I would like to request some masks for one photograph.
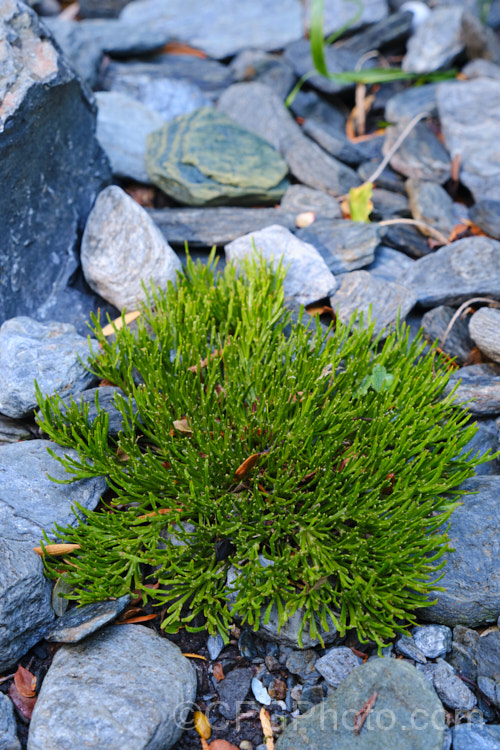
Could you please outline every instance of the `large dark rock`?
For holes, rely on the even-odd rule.
[[[374,252],[380,241],[380,231],[378,225],[341,219],[326,219],[320,218],[308,227],[298,230],[296,234],[301,239],[313,245],[322,256],[330,270],[334,273],[345,273],[361,268],[373,262],[374,258]]]
[[[79,264],[75,246],[97,193],[110,179],[109,163],[95,138],[95,109],[75,74],[38,21],[36,14],[19,0],[4,0],[0,22],[3,61],[0,82],[0,159],[2,166],[2,190],[0,196],[0,214],[3,218],[0,236],[0,322],[14,316],[26,314],[41,320],[58,318],[74,321],[99,304],[99,298],[70,286]]]

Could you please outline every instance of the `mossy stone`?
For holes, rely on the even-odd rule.
[[[187,205],[218,205],[230,203],[274,203],[280,199],[289,184],[285,177],[288,170],[287,165],[270,144],[236,124],[227,116],[208,107],[203,107],[187,115],[176,118],[147,137],[146,165],[150,180],[169,196]]]

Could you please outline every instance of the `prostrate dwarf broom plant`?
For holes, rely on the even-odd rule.
[[[341,634],[354,627],[362,640],[371,639],[380,645],[415,619],[414,610],[427,602],[448,545],[446,525],[461,493],[459,487],[480,460],[460,454],[476,430],[465,426],[469,416],[442,393],[449,378],[443,359],[433,353],[424,354],[421,338],[410,343],[408,327],[401,325],[384,340],[373,340],[373,327],[336,324],[325,331],[318,319],[294,321],[284,307],[283,266],[273,272],[263,261],[248,261],[240,276],[230,264],[214,279],[214,256],[206,268],[189,260],[184,274],[164,292],[153,290],[133,332],[124,324],[110,340],[94,318],[95,334],[102,348],[90,363],[95,374],[122,389],[116,401],[124,426],[117,438],[108,436],[108,415],[100,410],[95,421],[88,420],[88,405],[65,408],[58,397],[39,399],[41,428],[54,442],[75,449],[79,456],[59,459],[68,472],[68,481],[105,474],[110,496],[96,512],[76,507],[81,522],[74,528],[57,528],[57,538],[79,546],[70,557],[45,557],[47,573],[55,579],[63,574],[73,589],[70,597],[84,603],[135,591],[162,608],[165,631],[209,629],[226,637],[234,616],[255,628],[276,606],[281,626],[299,609],[313,637],[332,620]]]

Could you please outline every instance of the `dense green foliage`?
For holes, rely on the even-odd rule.
[[[449,376],[440,357],[424,353],[421,339],[409,344],[409,332],[403,325],[382,341],[372,339],[373,328],[339,325],[325,332],[318,319],[294,322],[284,306],[283,269],[272,272],[263,262],[249,262],[241,276],[229,265],[214,283],[214,269],[189,262],[185,274],[165,292],[154,291],[134,331],[125,326],[106,339],[97,320],[94,329],[103,350],[91,361],[94,372],[124,390],[117,403],[125,425],[117,440],[108,437],[108,416],[104,411],[89,425],[88,408],[75,403],[66,412],[57,397],[39,398],[41,427],[53,441],[77,449],[80,460],[62,459],[72,479],[106,474],[111,492],[106,504],[96,511],[77,510],[86,521],[75,528],[57,529],[60,540],[81,545],[69,560],[46,557],[47,572],[54,578],[64,572],[77,600],[83,603],[136,590],[164,607],[164,626],[170,633],[183,625],[192,629],[206,627],[225,636],[235,614],[254,627],[276,605],[282,625],[299,607],[312,635],[331,618],[340,632],[356,627],[360,637],[381,643],[414,618],[413,612],[436,586],[430,580],[448,547],[445,526],[458,496],[457,486],[473,472],[474,461],[459,455],[476,428],[464,428],[469,416],[442,393]],[[228,602],[227,574],[234,571],[233,603]]]

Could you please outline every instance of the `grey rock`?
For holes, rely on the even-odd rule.
[[[351,166],[357,167],[364,159],[364,155],[355,145],[351,143],[343,133],[327,126],[313,119],[307,119],[303,125],[303,132],[314,140],[327,152],[341,161]]]
[[[0,444],[5,443],[14,443],[23,440],[34,438],[37,428],[29,423],[25,423],[17,419],[14,419],[0,415]]]
[[[452,744],[452,735],[451,730],[450,728],[446,728],[444,733],[442,750],[451,750]]]
[[[343,323],[348,323],[353,314],[363,313],[363,322],[365,326],[370,306],[372,318],[375,322],[374,336],[383,330],[387,331],[395,326],[398,314],[402,322],[416,303],[416,295],[408,288],[396,283],[386,282],[373,276],[369,272],[361,270],[349,273],[343,277],[341,287],[330,299],[331,305],[338,315]]]
[[[57,391],[62,395],[79,393],[94,382],[95,378],[81,363],[87,361],[89,356],[89,342],[77,334],[73,325],[55,322],[47,323],[40,323],[30,318],[21,316],[6,321],[0,328],[0,413],[13,418],[21,418],[30,415],[37,403],[34,381],[36,380],[42,394],[52,395]],[[92,344],[93,351],[99,346],[95,340]]]
[[[447,394],[461,381],[454,395],[455,402],[460,404],[472,414],[476,416],[494,416],[500,414],[500,369],[494,365],[473,365],[453,372],[443,393]]]
[[[500,200],[492,200],[486,199],[478,202],[470,209],[469,214],[470,219],[482,229],[487,234],[496,239],[500,239]]]
[[[211,58],[222,59],[234,55],[244,49],[258,49],[271,50],[280,49],[293,40],[301,37],[303,32],[301,6],[299,0],[278,0],[270,6],[265,0],[256,0],[251,3],[239,3],[235,5],[231,0],[214,0],[207,6],[205,0],[170,0],[167,5],[161,0],[137,0],[122,11],[121,18],[138,25],[153,21],[156,27],[167,33],[169,37],[185,42],[206,52]]]
[[[474,436],[464,448],[461,453],[465,454],[471,451],[471,456],[478,454],[481,456],[488,452],[492,454],[496,453],[498,448],[498,433],[494,419],[482,419],[475,422],[478,429]],[[474,472],[476,476],[495,475],[500,474],[500,460],[497,458],[476,466]]]
[[[500,725],[466,723],[452,727],[453,745],[453,750],[497,750],[500,746]]]
[[[57,652],[42,685],[31,721],[28,746],[30,750],[80,748],[91,739],[93,746],[115,750],[169,750],[182,735],[182,727],[196,694],[196,676],[194,668],[175,645],[144,626],[126,624],[109,627],[76,645],[64,645]]]
[[[215,660],[219,655],[224,647],[224,642],[221,636],[218,634],[214,636],[210,634],[207,640],[207,647],[209,654],[211,660]]]
[[[457,305],[472,297],[485,296],[500,300],[500,242],[484,237],[472,237],[456,241],[417,261],[408,271],[404,271],[399,280],[415,292],[421,305],[425,307],[433,307],[439,305]]]
[[[378,245],[375,250],[374,261],[364,269],[371,273],[371,275],[383,280],[392,282],[396,281],[397,277],[401,274],[403,269],[408,268],[415,262],[403,253],[399,251],[384,245]]]
[[[466,361],[474,347],[474,343],[469,334],[468,320],[459,316],[449,331],[443,346],[443,340],[449,327],[449,325],[456,311],[454,308],[442,305],[432,308],[425,313],[422,319],[422,325],[425,338],[430,342],[437,341],[439,347],[448,355],[456,358],[457,363],[462,364]]]
[[[497,563],[500,553],[500,539],[497,500],[500,489],[500,476],[481,476],[467,479],[460,487],[472,493],[461,497],[461,504],[452,514],[448,533],[454,552],[445,555],[446,564],[443,577],[438,584],[446,589],[440,592],[431,592],[429,598],[438,600],[434,606],[419,610],[419,617],[423,620],[446,625],[453,627],[459,623],[471,627],[487,622],[495,621],[500,610],[500,571]]]
[[[452,650],[447,659],[447,660],[455,669],[460,674],[473,682],[477,682],[477,663],[476,659],[477,645],[479,639],[479,635],[476,631],[460,625],[458,625],[453,630]]]
[[[275,750],[353,750],[353,714],[363,706],[373,693],[377,693],[376,703],[366,720],[356,744],[361,748],[369,750],[387,750],[388,746],[415,750],[443,750],[444,711],[431,685],[414,667],[400,660],[384,658],[372,660],[354,670],[339,687],[324,702],[290,724],[278,740]]]
[[[500,65],[484,59],[476,59],[468,63],[462,70],[462,74],[468,79],[485,78],[500,79]]]
[[[0,693],[0,750],[21,750],[21,746],[17,734],[17,728],[14,713],[14,708],[12,702],[8,696]]]
[[[314,706],[322,702],[325,696],[323,688],[323,685],[316,684],[316,685],[307,684],[303,687],[298,705],[299,712],[303,714],[309,710]]]
[[[45,640],[61,643],[77,643],[111,622],[127,607],[131,600],[130,595],[126,594],[118,599],[101,601],[88,604],[80,608],[74,608],[64,613],[48,631],[45,635]]]
[[[441,625],[427,625],[420,627],[416,627],[412,629],[413,639],[416,645],[427,658],[434,659],[445,656],[451,650],[452,636],[452,631],[448,627]]]
[[[483,307],[476,311],[469,320],[469,331],[471,337],[480,350],[492,360],[498,363],[500,362],[500,310],[492,308]]]
[[[83,310],[96,309],[100,301],[70,284],[79,267],[76,247],[82,227],[97,193],[111,178],[106,157],[95,138],[95,109],[74,72],[54,46],[46,30],[39,24],[36,14],[23,3],[16,0],[3,0],[0,37],[3,41],[0,86],[0,153],[3,178],[0,205],[3,227],[0,239],[0,267],[4,268],[0,281],[0,322],[15,316],[26,315],[46,320],[62,314],[65,321],[78,319]]]
[[[360,31],[339,43],[339,47],[359,55],[359,57],[374,49],[381,50],[388,46],[400,42],[404,42],[410,34],[413,20],[413,13],[409,10],[404,9],[385,17],[384,17],[377,23],[375,23],[364,30]]]
[[[419,86],[414,86],[396,94],[389,99],[385,108],[385,117],[388,122],[394,123],[398,123],[402,121],[408,122],[421,112],[425,112],[427,116],[432,117],[437,115],[436,89],[436,84],[431,83]]]
[[[431,14],[419,26],[408,42],[407,51],[402,63],[403,70],[407,72],[428,73],[450,66],[453,61],[464,50],[464,44],[462,36],[462,27],[463,7],[441,7],[433,10]]]
[[[404,178],[389,167],[385,167],[381,174],[377,179],[376,184],[380,188],[403,194],[406,194],[404,183]],[[363,162],[358,168],[357,172],[363,182],[371,181],[371,178],[383,158],[378,158]]]
[[[262,208],[224,207],[207,208],[176,208],[154,209],[148,210],[149,215],[158,227],[169,244],[181,247],[187,242],[190,249],[200,247],[222,246],[245,234],[263,229],[270,226],[278,224],[294,231],[296,214],[291,207],[285,210],[268,207]],[[322,194],[326,200],[330,199],[335,203],[330,197]]]
[[[476,658],[478,676],[489,678],[498,683],[500,682],[500,631],[492,631],[480,637],[477,643]]]
[[[258,655],[258,651],[252,634],[248,629],[243,629],[240,636],[238,640],[238,649],[241,655],[248,660],[255,659]]]
[[[322,256],[329,269],[334,273],[346,273],[360,268],[373,262],[374,258],[374,252],[380,241],[380,232],[377,225],[363,222],[355,222],[343,219],[333,220],[320,218],[308,227],[297,231],[296,236],[314,246]]]
[[[470,60],[479,58],[497,63],[500,62],[500,43],[494,31],[483,23],[476,15],[466,10],[462,17],[462,23],[461,34],[466,54]]]
[[[341,100],[324,99],[314,90],[307,90],[301,89],[295,97],[289,108],[295,117],[300,117],[304,119],[311,119],[321,124],[339,131],[344,132],[348,114],[346,107]]]
[[[94,510],[107,486],[104,477],[91,478],[78,480],[67,485],[51,481],[49,476],[59,480],[67,480],[68,476],[61,464],[48,454],[47,449],[51,449],[60,457],[67,455],[76,459],[78,454],[72,449],[64,448],[46,440],[32,440],[0,446],[0,526],[2,530],[2,537],[7,540],[22,541],[32,546],[38,546],[44,529],[50,538],[54,538],[52,528],[55,523],[64,526],[77,524],[78,520],[72,510],[72,505],[78,502],[87,509]]]
[[[388,5],[386,0],[364,0],[360,16],[354,22],[352,19],[354,14],[352,4],[347,0],[326,0],[324,4],[324,32],[326,36],[342,29],[348,22],[352,22],[348,29],[352,30],[364,25],[375,24],[381,21],[388,15]],[[306,0],[306,24],[309,18],[309,13],[311,4],[310,0]]]
[[[96,92],[96,98],[98,106],[97,127],[96,134],[99,142],[109,158],[113,174],[119,177],[130,178],[146,184],[149,180],[145,164],[146,140],[148,134],[160,128],[164,122],[162,116],[139,102],[121,93],[115,92]]]
[[[391,190],[387,190],[382,188],[374,188],[372,194],[372,199],[373,207],[371,216],[375,220],[379,221],[391,219],[399,217],[410,218],[410,207],[407,197]]]
[[[445,182],[450,176],[450,158],[446,149],[425,123],[419,122],[405,139],[401,145],[391,158],[390,163],[393,169],[408,177],[424,180],[429,180],[441,183]],[[383,152],[387,154],[406,126],[406,121],[387,128]]]
[[[437,87],[437,98],[439,115],[446,147],[452,156],[461,154],[460,179],[471,191],[476,201],[487,199],[500,200],[500,145],[495,136],[498,130],[500,118],[500,81],[489,79],[477,79],[472,81],[440,83]],[[472,112],[482,112],[480,120],[473,122]]]
[[[478,688],[483,694],[496,708],[500,708],[500,682],[483,676],[477,678]]]
[[[100,18],[114,18],[118,16],[123,8],[131,0],[80,0],[79,4],[80,14],[83,18],[91,18],[95,17]]]
[[[362,663],[362,659],[354,654],[351,649],[343,646],[339,646],[330,649],[320,658],[315,662],[315,668],[326,681],[329,686],[336,688],[345,680],[350,673]]]
[[[75,398],[68,396],[62,398],[59,404],[62,416],[70,406],[72,401],[77,404],[81,412],[88,404],[88,423],[92,424],[97,417],[99,412],[106,412],[109,418],[108,429],[108,436],[113,437],[117,437],[119,432],[123,429],[123,417],[116,405],[117,401],[116,396],[124,396],[123,392],[120,388],[111,386],[100,386],[100,387],[88,389],[79,396]],[[136,410],[134,401],[134,412]],[[98,408],[96,404],[97,397]]]
[[[272,700],[267,690],[261,681],[254,677],[251,682],[251,686],[252,692],[256,700],[260,703],[264,705],[271,705]]]
[[[151,281],[162,290],[171,282],[175,283],[181,263],[145,210],[117,186],[111,186],[100,193],[87,222],[82,241],[81,256],[83,272],[90,286],[119,309],[135,310],[140,302],[146,298],[142,283],[149,285]]]
[[[415,226],[404,224],[396,224],[383,227],[382,239],[385,244],[396,249],[400,250],[410,257],[416,259],[423,257],[432,251],[427,240],[418,230]]]
[[[3,673],[10,668],[33,646],[41,640],[54,618],[51,602],[52,585],[44,575],[42,559],[26,543],[0,538],[0,552],[2,563],[0,570],[0,672]]]
[[[214,205],[233,202],[246,203],[273,203],[281,198],[287,186],[285,176],[288,170],[286,164],[276,152],[264,139],[257,136],[247,127],[241,127],[221,112],[204,107],[184,116],[176,118],[147,137],[146,165],[151,181],[171,197],[188,205]]]
[[[242,706],[249,691],[254,672],[249,668],[237,668],[230,671],[223,680],[217,684],[217,691],[219,694],[219,702],[218,706],[221,714],[227,719],[234,720],[238,714],[242,713]]]
[[[341,211],[338,201],[333,198],[322,191],[307,187],[303,185],[293,184],[288,187],[280,203],[280,207],[282,211],[295,215],[305,212],[313,212],[316,218],[341,218]]]
[[[257,50],[245,50],[234,58],[229,66],[235,82],[257,81],[270,87],[283,101],[290,92],[296,81],[296,76],[291,66],[280,56],[274,55]]]
[[[299,78],[315,70],[315,66],[313,62],[309,39],[298,39],[287,46],[284,57],[287,62],[292,66]],[[354,70],[361,55],[355,52],[338,45],[324,47],[324,52],[327,69],[332,73],[341,73]],[[354,87],[354,83],[330,79],[318,73],[314,73],[307,80],[308,84],[315,87],[320,92],[330,95],[336,94]],[[364,68],[374,67],[374,61],[370,60],[365,63]]]
[[[436,691],[444,705],[451,709],[460,710],[470,710],[476,705],[477,701],[476,697],[467,686],[454,672],[453,668],[446,662],[441,660],[435,667],[433,671],[433,684]]]
[[[288,267],[284,283],[285,296],[294,298],[299,304],[307,305],[329,295],[337,286],[335,278],[318,252],[311,244],[304,242],[283,227],[279,226],[273,226],[241,237],[226,245],[225,250],[227,260],[239,266],[244,257],[252,255],[254,243],[256,249],[269,261],[276,265],[283,258],[284,267]]]
[[[413,218],[422,221],[441,232],[447,237],[451,232],[456,223],[453,208],[453,202],[449,194],[437,182],[423,181],[411,178],[406,181],[406,187],[410,202],[411,213]],[[423,227],[418,227],[425,236],[430,236],[430,231]]]
[[[286,659],[286,668],[291,673],[299,676],[303,682],[311,683],[316,682],[320,679],[319,675],[315,668],[315,665],[318,659],[318,654],[311,648],[300,650],[291,648]]]
[[[425,655],[417,645],[412,637],[403,635],[395,642],[395,648],[397,652],[418,663],[422,664],[426,664],[427,660]]]
[[[96,83],[99,69],[103,56],[103,50],[97,39],[92,38],[80,31],[80,24],[57,17],[51,17],[43,20],[66,58],[83,82],[91,89]]]
[[[340,196],[361,182],[357,174],[352,169],[330,155],[305,136],[281,100],[272,90],[260,83],[240,83],[229,87],[219,99],[218,108],[244,127],[269,141],[286,161],[292,174],[301,182],[311,187],[319,189],[336,196]]]

